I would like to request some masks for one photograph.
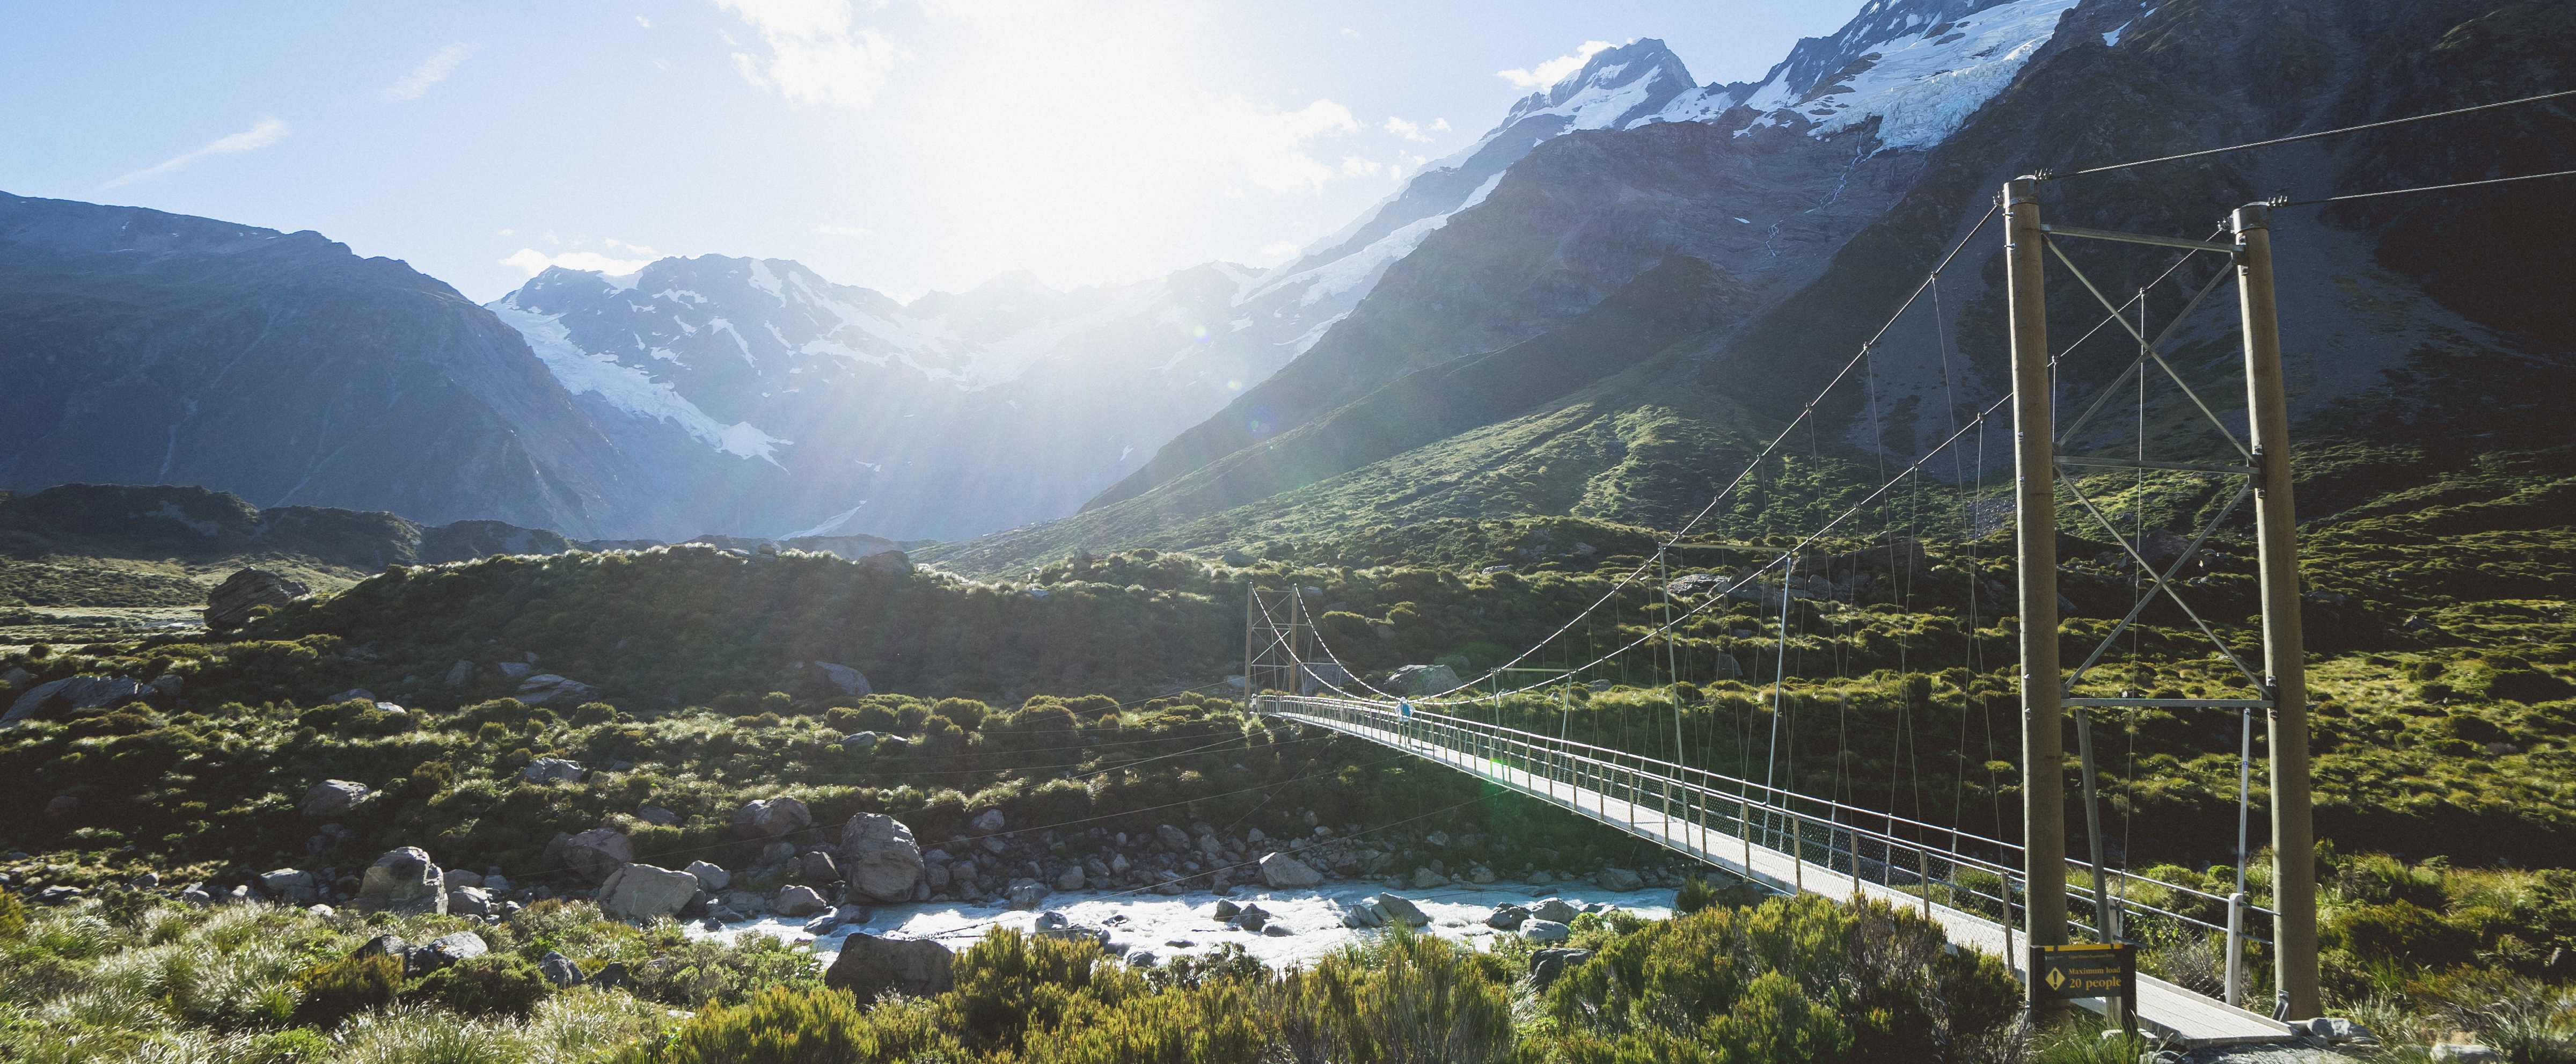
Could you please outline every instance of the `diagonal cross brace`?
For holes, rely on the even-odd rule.
[[[2141,371],[2148,358],[2144,350],[2112,383],[2101,390],[2095,401],[2060,433],[2058,443],[2062,446],[2071,442],[2077,432],[2105,407],[2109,399],[2128,382],[2130,375]],[[2160,349],[2189,318],[2192,313],[2229,275],[2226,270],[2220,270],[2198,291],[2158,334],[2155,340],[2146,347]],[[2115,312],[2114,317],[2125,318]]]
[[[2175,590],[2160,579],[2155,585],[2188,616],[2217,650],[2259,689],[2269,688],[2266,680],[2247,666],[2242,660],[2181,597]],[[2153,569],[2139,552],[2095,506],[2070,477],[2061,470],[2055,476],[2114,541],[2142,568]]]
[[[2071,695],[2075,686],[2115,643],[2117,639],[2154,599],[2157,591],[2166,589],[2173,576],[2199,552],[2205,542],[2249,495],[2252,487],[2250,480],[2241,486],[2224,507],[2204,526],[2170,566],[2163,573],[2155,575],[2153,585],[2137,599],[2130,610],[2078,668],[2066,676],[2064,683],[2066,692]]]
[[[2045,246],[2062,262],[2127,331],[2131,332],[2143,345],[2146,356],[2152,359],[2198,408],[2223,437],[2242,454],[2251,457],[2250,451],[2163,357],[2145,335],[2121,313],[2120,307],[2109,300],[2054,242],[2045,242]],[[2227,276],[2223,270],[2218,276]]]

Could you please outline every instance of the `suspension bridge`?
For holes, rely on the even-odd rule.
[[[2225,941],[2221,985],[2189,987],[2140,971],[2128,1007],[2141,1028],[2184,1047],[2282,1042],[2320,1013],[2313,841],[2288,418],[2273,290],[2270,212],[2279,208],[2576,175],[2562,172],[2240,206],[2207,238],[2119,232],[2045,223],[2038,196],[2047,173],[2012,180],[1851,359],[1706,505],[1574,618],[1494,669],[1450,691],[1384,691],[1332,650],[1300,590],[1247,588],[1244,690],[1254,713],[1383,745],[1566,810],[1773,890],[1873,899],[1919,911],[1958,945],[1997,955],[2030,987],[2034,1012],[2054,1007],[2033,973],[2044,947],[2182,937]],[[1836,533],[1899,544],[1895,523],[1863,536],[1859,526],[1946,450],[1955,483],[1966,483],[1958,451],[1973,433],[1981,468],[1985,427],[2008,406],[2015,458],[2015,603],[2019,656],[2021,842],[2009,841],[1777,785],[1688,763],[1677,696],[1671,760],[1474,719],[1464,712],[1521,693],[1568,690],[1636,651],[1678,681],[1675,629],[1744,590],[1756,601],[1779,598],[1779,650],[1771,685],[1774,758],[1800,555]],[[1805,426],[1814,440],[1821,405],[1838,387],[1864,387],[1871,454],[1886,471],[1873,351],[1927,294],[1952,416],[1948,435],[1843,512],[1684,608],[1668,571],[1685,540]],[[2242,718],[2236,889],[2227,896],[2112,866],[2104,853],[2089,714],[2143,708],[2232,711]],[[1941,276],[2000,217],[2013,381],[2005,395],[1960,424]],[[2170,603],[2255,697],[2159,698],[2079,696],[2086,678],[2156,602]],[[2061,667],[2057,542],[2061,497],[2117,546],[2133,579],[2133,606],[2074,670]],[[2186,598],[2176,577],[2250,500],[2261,592],[2260,653],[2240,653]],[[2217,478],[2220,506],[2161,564],[2149,562],[2143,518],[2124,530],[2078,478],[2124,471]],[[2232,423],[2168,357],[2178,330],[2227,279],[2235,279],[2246,393]],[[1646,593],[1663,584],[1659,623],[1581,664],[1541,670],[1528,665],[1628,590]],[[2060,361],[2115,324],[2137,344],[2125,368],[2072,419],[2057,418]],[[2179,257],[2134,297],[2117,301],[2064,250],[2077,241],[2152,249]],[[2165,382],[2219,450],[2216,456],[2150,457],[2145,416],[2149,381]],[[2245,877],[2256,716],[2263,718],[2273,864],[2268,907],[2249,900]],[[2045,289],[2052,271],[2072,277],[2106,315],[2073,344],[2051,351]],[[2072,454],[2110,401],[2135,385],[2137,444],[2126,454]],[[2071,172],[2076,177],[2576,95],[2563,93]],[[2074,710],[2081,744],[2081,796],[2092,852],[2083,860],[2067,854],[2065,717]],[[2246,1007],[2248,943],[2269,947],[2274,998],[2265,1012]],[[2179,276],[2188,300],[2152,335],[2144,313],[2150,291]],[[2185,266],[2214,259],[2221,264],[2195,286]],[[1980,620],[1971,574],[1967,631]]]

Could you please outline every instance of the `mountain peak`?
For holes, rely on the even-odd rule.
[[[1622,45],[1604,49],[1591,55],[1582,67],[1549,87],[1521,99],[1505,117],[1498,130],[1531,116],[1552,114],[1565,116],[1573,129],[1603,128],[1615,125],[1650,98],[1659,103],[1696,85],[1683,61],[1659,39],[1641,38]]]

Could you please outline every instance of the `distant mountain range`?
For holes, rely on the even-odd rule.
[[[2576,15],[2563,5],[2449,0],[2394,6],[2359,0],[1879,0],[1833,36],[1802,41],[1760,80],[1701,85],[1659,40],[1609,48],[1293,261],[1263,272],[1215,262],[1138,284],[1054,292],[1024,275],[904,303],[777,259],[667,258],[623,277],[553,268],[485,307],[391,259],[361,259],[329,240],[134,209],[0,196],[0,481],[21,490],[66,482],[201,484],[278,505],[388,510],[428,524],[484,517],[590,540],[853,534],[950,540],[953,564],[999,571],[1080,548],[1243,544],[1361,521],[1562,512],[1659,525],[1683,518],[1851,354],[2010,177],[2438,109],[2576,84]],[[2516,185],[2475,195],[2370,201],[2297,215],[2279,243],[2297,408],[2312,432],[2390,422],[2436,442],[2565,382],[2576,329],[2554,306],[2572,271],[2550,242],[2505,235],[2575,230],[2565,196]],[[2228,205],[2271,194],[2384,187],[2576,166],[2569,112],[2546,107],[2044,186],[2052,215],[2073,224],[2202,235]],[[1999,393],[2002,301],[1990,229],[1927,305],[1874,349],[1863,384],[1828,401],[1815,447],[1857,460],[1904,461]],[[2226,314],[2210,308],[2173,353],[2228,388]],[[2135,291],[2165,260],[2088,247],[2074,253],[2107,292]],[[2556,419],[2505,418],[2479,446],[2548,441]],[[2061,281],[2051,298],[2061,322],[2092,321],[2082,289]],[[2175,313],[2184,296],[2168,281],[2147,312]],[[2096,362],[2070,358],[2067,381],[2093,380]]]

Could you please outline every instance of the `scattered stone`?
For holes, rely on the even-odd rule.
[[[516,696],[521,701],[530,705],[543,706],[558,704],[571,705],[598,700],[601,693],[598,687],[553,674],[536,674],[528,677],[520,683]]]
[[[452,688],[465,686],[472,681],[475,674],[475,666],[471,661],[459,660],[451,665],[442,677],[442,684]]]
[[[1192,842],[1190,835],[1174,825],[1164,824],[1157,826],[1156,833],[1158,841],[1168,848],[1177,851],[1185,851],[1191,848]]]
[[[604,989],[626,987],[630,982],[629,970],[623,962],[611,962],[586,978],[586,984]]]
[[[149,890],[158,887],[161,879],[156,872],[146,871],[129,878],[127,885],[132,888],[140,890]],[[7,886],[7,880],[5,876],[0,876],[0,886]]]
[[[537,965],[541,975],[557,988],[567,988],[579,985],[584,981],[584,975],[576,963],[556,952],[548,951]]]
[[[819,936],[830,933],[845,923],[850,922],[855,910],[841,907],[826,908],[803,925],[803,931],[808,934]]]
[[[1012,882],[1005,892],[1005,898],[1011,908],[1027,910],[1037,909],[1043,902],[1048,892],[1045,886],[1034,880],[1023,879]]]
[[[1058,891],[1069,892],[1082,890],[1085,885],[1085,871],[1080,865],[1070,865],[1056,878],[1055,887]]]
[[[594,899],[603,914],[616,919],[644,921],[677,915],[693,900],[699,889],[699,881],[689,873],[643,864],[626,864],[610,874],[594,894]]]
[[[587,773],[585,767],[574,761],[552,757],[535,759],[522,770],[523,781],[534,784],[579,783]]]
[[[738,808],[731,817],[730,828],[737,837],[749,839],[776,838],[809,827],[812,823],[812,817],[807,805],[797,798],[781,796],[750,801]]]
[[[2507,1059],[2503,1053],[2482,1044],[2446,1043],[2432,1046],[2430,1056],[2432,1061],[2454,1064],[2503,1064]]]
[[[1006,822],[1005,814],[999,808],[992,808],[977,814],[969,823],[971,830],[981,834],[993,834],[1004,830]]]
[[[1558,948],[1536,950],[1532,955],[1530,963],[1530,972],[1536,985],[1541,988],[1548,986],[1565,971],[1588,960],[1592,954],[1590,950]]]
[[[840,870],[852,893],[866,900],[883,903],[907,902],[924,879],[925,863],[910,828],[894,818],[878,814],[858,814],[845,823],[840,840]]]
[[[516,681],[521,680],[531,675],[535,671],[529,663],[514,661],[495,663],[494,669],[507,680]]]
[[[185,683],[184,677],[177,673],[164,673],[147,685],[150,690],[165,699],[175,699],[182,693]]]
[[[1558,943],[1566,941],[1571,935],[1570,927],[1564,923],[1542,920],[1531,920],[1524,924],[1520,932],[1528,940],[1535,943]]]
[[[408,956],[408,967],[415,971],[433,971],[489,952],[488,943],[477,934],[469,931],[455,933],[437,938],[411,951]]]
[[[638,820],[657,826],[677,827],[683,825],[683,818],[676,812],[667,808],[649,805],[640,806],[635,814]]]
[[[398,935],[383,934],[373,937],[364,943],[355,951],[354,956],[361,958],[377,955],[388,955],[400,958],[407,958],[411,950],[410,945]]]
[[[209,631],[219,634],[235,631],[248,623],[254,610],[262,606],[281,608],[311,591],[308,586],[270,571],[256,568],[245,568],[234,573],[209,594],[204,620]]]
[[[1530,918],[1564,924],[1568,924],[1582,912],[1563,899],[1550,897],[1528,908]]]
[[[1259,932],[1268,924],[1271,918],[1269,914],[1256,905],[1251,905],[1243,908],[1234,921],[1237,926],[1248,932]]]
[[[712,892],[721,892],[731,883],[731,874],[721,867],[703,860],[697,860],[689,864],[684,871],[697,880],[700,888]]]
[[[377,701],[376,695],[371,691],[362,687],[354,687],[330,696],[325,700],[326,704],[333,704],[351,701],[361,701],[372,703]]]
[[[770,900],[769,907],[774,914],[784,917],[795,918],[809,916],[828,907],[825,899],[816,890],[806,886],[791,886],[780,889]]]
[[[1159,962],[1157,955],[1150,951],[1137,950],[1127,953],[1125,960],[1130,967],[1142,969],[1155,967]]]
[[[261,874],[258,879],[261,890],[270,896],[300,903],[309,903],[315,900],[315,881],[312,873],[292,868],[283,868]]]
[[[451,887],[448,893],[448,912],[452,915],[479,917],[492,915],[494,911],[490,893],[482,887]]]
[[[461,868],[448,868],[444,873],[448,886],[452,890],[462,887],[471,887],[482,888],[487,887],[486,876]]]
[[[37,903],[49,906],[64,904],[82,897],[85,893],[81,888],[67,885],[56,885],[46,887],[38,891],[35,896]]]
[[[307,907],[305,911],[310,915],[318,918],[327,919],[336,915],[336,910],[330,905],[318,903]]]
[[[897,938],[855,933],[844,940],[839,955],[823,976],[826,986],[849,991],[865,1003],[890,990],[916,996],[926,996],[952,989],[954,954],[946,946],[929,939]]]
[[[1417,867],[1410,881],[1411,888],[1418,890],[1429,890],[1449,885],[1449,878],[1426,867]]]
[[[2314,1036],[2331,1044],[2342,1044],[2373,1039],[2371,1032],[2349,1019],[2334,1017],[2320,1017],[2308,1021],[2308,1028]]]
[[[856,753],[872,753],[881,738],[875,731],[861,731],[842,736],[840,743],[844,749]]]
[[[18,697],[4,716],[0,714],[0,724],[13,724],[24,720],[49,718],[84,709],[110,708],[145,699],[149,689],[135,680],[120,676],[78,675],[38,685]]]
[[[1616,892],[1628,892],[1642,889],[1644,882],[1641,876],[1630,870],[1612,867],[1601,869],[1594,877],[1596,883],[1604,889]]]
[[[385,911],[397,914],[446,913],[447,891],[443,873],[426,852],[416,847],[403,847],[385,853],[365,870],[355,908],[361,911]]]
[[[1484,922],[1488,926],[1499,930],[1512,931],[1517,930],[1530,919],[1531,914],[1527,908],[1517,905],[1504,905],[1496,909]]]

